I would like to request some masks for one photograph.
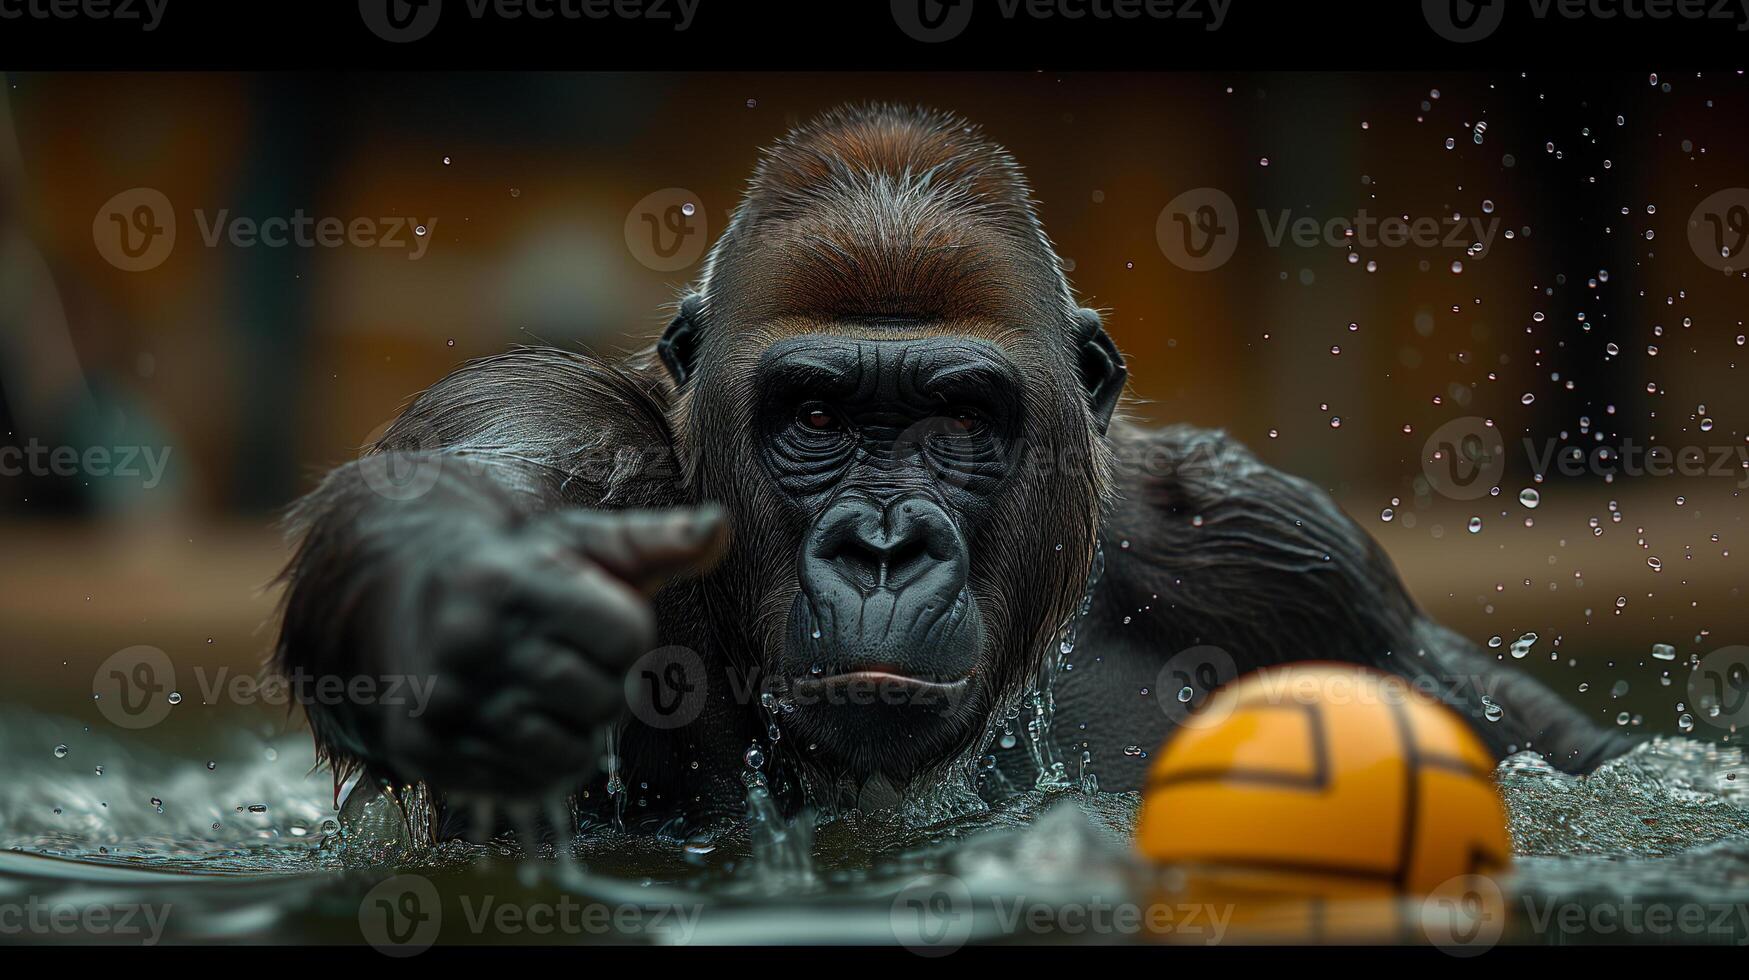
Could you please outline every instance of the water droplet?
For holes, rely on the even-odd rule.
[[[59,744],[55,746],[53,751],[54,757],[58,759],[66,757],[69,751],[69,747],[64,744]]]
[[[1519,499],[1521,505],[1529,509],[1535,509],[1540,503],[1540,495],[1538,491],[1532,488],[1525,488],[1520,492]]]

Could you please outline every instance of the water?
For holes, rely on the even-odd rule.
[[[1140,798],[1078,786],[1034,787],[995,807],[957,808],[946,819],[919,819],[901,809],[783,821],[754,788],[751,821],[677,839],[634,837],[608,826],[579,837],[562,862],[550,845],[528,859],[516,838],[429,846],[396,803],[367,787],[353,791],[342,814],[303,734],[238,737],[236,751],[221,758],[181,758],[130,748],[124,735],[68,734],[66,720],[12,710],[0,715],[0,743],[8,747],[9,778],[0,798],[0,902],[114,912],[106,923],[31,938],[117,942],[375,942],[395,952],[417,951],[421,942],[863,942],[920,944],[1012,939],[1118,942],[1158,938],[1142,928],[1083,926],[1086,911],[1157,900],[1158,872],[1135,859],[1128,844]],[[1679,934],[1680,941],[1749,942],[1749,770],[1739,748],[1661,737],[1583,779],[1556,773],[1527,752],[1502,763],[1497,773],[1508,804],[1517,860],[1508,880],[1509,941],[1611,940],[1621,931],[1606,917],[1556,929],[1546,919],[1562,906],[1615,911],[1659,903],[1696,910],[1708,928]],[[436,913],[432,936],[384,934],[371,915],[407,902]],[[952,912],[947,930],[920,937],[906,916],[919,893]],[[1229,921],[1218,937],[1208,924],[1192,941],[1245,941],[1242,925]],[[128,909],[134,933],[119,925]]]

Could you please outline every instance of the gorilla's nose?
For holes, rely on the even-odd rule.
[[[966,550],[956,526],[940,506],[922,496],[906,496],[882,504],[864,497],[846,498],[834,503],[821,518],[809,547],[810,564],[821,565],[865,594],[877,590],[903,591],[925,579],[951,595],[964,583]]]

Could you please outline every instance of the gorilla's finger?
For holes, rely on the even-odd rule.
[[[706,504],[698,507],[663,510],[604,511],[576,510],[560,512],[549,519],[550,526],[573,550],[649,595],[675,576],[708,569],[720,554],[726,539],[727,524],[721,506]]]
[[[431,774],[434,781],[449,786],[510,796],[529,796],[565,783],[590,771],[595,762],[594,742],[569,735],[539,714],[529,714],[501,727],[479,729],[448,740],[449,753]]]
[[[519,579],[510,599],[531,617],[530,631],[564,641],[608,668],[622,667],[655,645],[656,626],[654,614],[647,600],[620,581],[591,564],[559,575],[529,574]]]
[[[516,643],[505,663],[529,688],[536,704],[556,720],[581,733],[587,733],[604,719],[614,716],[624,706],[622,685],[592,663],[578,650],[546,638],[531,638]]]
[[[504,763],[526,792],[549,788],[594,770],[597,762],[594,738],[574,735],[542,712],[524,713],[502,731],[500,744],[507,753]]]

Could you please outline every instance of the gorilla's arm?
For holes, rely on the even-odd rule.
[[[303,537],[288,567],[276,666],[296,685],[328,678],[377,682],[404,677],[402,705],[371,697],[302,696],[320,749],[340,774],[364,766],[402,780],[432,779],[457,788],[515,791],[592,768],[593,723],[620,706],[614,665],[649,648],[654,621],[635,580],[644,572],[686,563],[703,532],[689,525],[691,511],[676,522],[608,517],[601,510],[676,504],[674,462],[658,391],[642,375],[554,349],[521,349],[467,364],[418,397],[363,458],[334,470],[294,508],[290,525]]]
[[[1279,472],[1221,433],[1181,425],[1152,431],[1112,427],[1120,462],[1120,502],[1108,525],[1105,546],[1109,570],[1101,588],[1104,617],[1145,615],[1166,634],[1152,631],[1155,667],[1178,651],[1203,643],[1222,647],[1242,671],[1269,664],[1318,659],[1358,662],[1419,681],[1465,715],[1496,756],[1531,747],[1565,770],[1584,771],[1634,744],[1626,735],[1598,727],[1536,679],[1486,654],[1479,647],[1429,619],[1414,603],[1382,548],[1320,489],[1308,481]],[[1490,721],[1484,695],[1499,707],[1498,720]]]

